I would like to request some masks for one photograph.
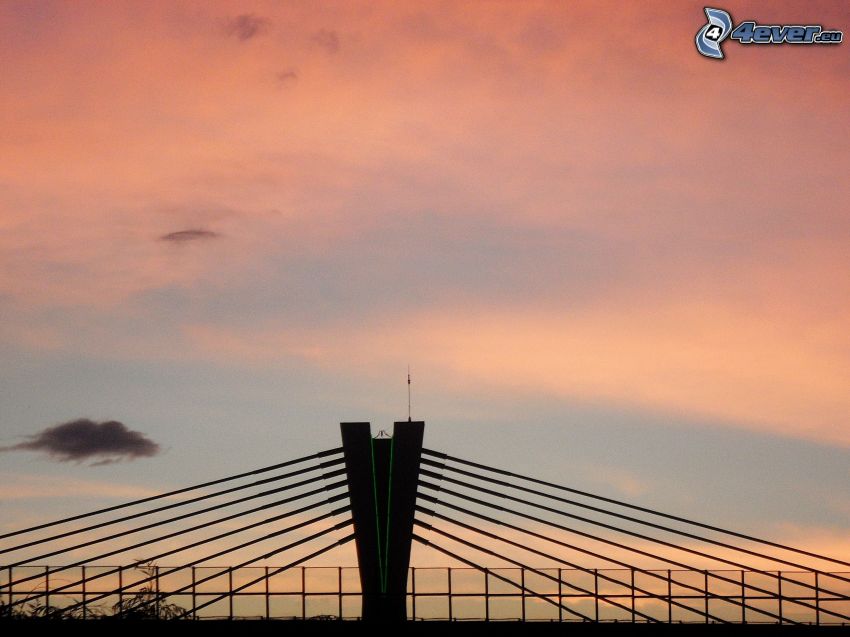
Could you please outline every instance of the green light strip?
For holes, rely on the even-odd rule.
[[[375,510],[376,524],[376,540],[378,556],[379,575],[381,583],[385,582],[383,563],[383,559],[381,553],[380,525],[378,508],[377,487],[376,471],[374,445],[374,439],[370,437],[370,443],[373,485],[373,498]],[[385,592],[384,586],[382,591]]]
[[[385,541],[384,562],[385,560],[382,588],[384,593],[386,593],[388,584],[388,568],[390,521],[391,517],[390,513],[391,505],[392,477],[393,471],[394,439],[391,439],[388,484],[387,507],[386,534]]]

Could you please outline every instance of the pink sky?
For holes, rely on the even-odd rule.
[[[6,342],[59,350],[156,357],[176,344],[151,342],[119,328],[137,296],[171,286],[191,296],[245,285],[253,277],[282,278],[278,260],[318,262],[380,235],[437,226],[447,241],[481,250],[481,234],[496,233],[494,250],[522,253],[499,264],[503,272],[467,272],[458,286],[450,272],[434,272],[422,302],[380,303],[346,326],[344,301],[331,308],[338,317],[312,316],[307,325],[271,311],[256,321],[170,319],[180,357],[220,356],[253,365],[292,355],[322,365],[368,364],[378,368],[400,358],[468,382],[715,417],[728,423],[847,445],[850,363],[846,194],[847,55],[841,48],[749,50],[729,43],[728,61],[717,63],[694,55],[692,37],[701,17],[684,4],[663,16],[620,6],[455,2],[324,7],[260,2],[251,12],[258,32],[244,41],[227,33],[235,5],[202,3],[7,4],[3,10],[4,87],[0,290],[8,311],[1,336]],[[84,322],[90,314],[117,319],[99,339],[56,317],[69,309]],[[200,227],[223,236],[204,245],[168,245],[157,236]],[[355,263],[353,292],[369,299],[373,253]],[[413,242],[392,255],[398,261],[440,248]],[[791,4],[772,7],[763,20],[797,16]],[[590,245],[587,265],[565,253]],[[823,21],[841,23],[841,12],[819,11]],[[404,280],[376,281],[391,286],[404,297]],[[495,298],[485,290],[494,283],[508,290]],[[608,28],[605,47],[591,36]]]
[[[3,2],[0,8],[0,317],[0,374],[15,381],[3,414],[1,447],[63,420],[116,418],[148,433],[172,453],[167,470],[53,468],[9,456],[17,519],[28,523],[52,512],[42,500],[59,470],[69,473],[62,494],[109,498],[159,490],[162,482],[210,478],[195,435],[205,425],[204,450],[225,457],[232,442],[212,428],[246,416],[239,440],[307,440],[319,412],[335,436],[335,412],[312,410],[294,399],[338,397],[355,414],[397,411],[400,371],[413,364],[424,419],[488,422],[536,401],[567,412],[577,405],[727,432],[780,440],[787,447],[845,454],[850,447],[850,179],[848,45],[746,47],[727,41],[722,63],[699,56],[693,37],[705,21],[701,3],[539,2],[269,2]],[[795,542],[846,552],[848,503],[840,487],[823,501],[831,520],[805,524],[811,493],[785,492],[793,512],[765,523]],[[754,18],[766,24],[813,22],[849,30],[846,6],[801,2],[726,2],[734,19]],[[614,465],[601,477],[588,468],[587,478],[630,498],[650,497],[662,477]],[[140,396],[128,390],[142,370],[167,384],[178,370],[195,380]],[[701,508],[701,495],[684,488],[658,505]],[[240,381],[220,388],[210,379],[221,371]],[[253,382],[262,376],[282,380],[270,390]],[[75,394],[77,376],[98,389]],[[499,431],[490,442],[510,445],[511,432]],[[705,475],[743,471],[720,464]]]

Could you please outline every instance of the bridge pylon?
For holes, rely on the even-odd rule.
[[[406,600],[407,584],[424,428],[423,421],[395,422],[392,436],[380,435],[373,438],[369,422],[350,422],[340,423],[362,593],[362,617],[364,621],[403,622],[407,615]]]

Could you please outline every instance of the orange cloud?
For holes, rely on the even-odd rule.
[[[121,498],[126,499],[146,497],[157,494],[155,490],[135,485],[123,484],[118,484],[111,482],[76,479],[65,477],[58,479],[52,476],[32,474],[11,473],[7,472],[2,475],[0,497],[4,500],[16,500],[40,498]]]
[[[810,330],[806,318],[784,317],[731,305],[722,305],[684,297],[675,300],[619,300],[591,309],[570,308],[522,309],[503,307],[465,308],[460,314],[451,308],[348,328],[242,331],[198,325],[186,329],[200,356],[222,361],[267,364],[293,357],[329,369],[394,369],[398,360],[414,360],[424,375],[435,378],[445,392],[475,388],[532,395],[543,394],[583,401],[627,405],[694,418],[709,418],[766,432],[847,445],[846,415],[849,408],[847,338],[839,323]]]

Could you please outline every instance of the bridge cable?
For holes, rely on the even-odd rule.
[[[708,594],[703,588],[673,579],[669,579],[655,572],[589,550],[503,521],[430,496],[426,494],[418,494],[422,498],[437,504],[480,519],[554,544],[614,563],[620,566],[660,580],[665,583],[672,583],[702,594]],[[629,586],[629,584],[599,572],[598,569],[592,569],[575,564],[556,556],[545,556],[568,565],[572,568],[601,578],[623,586]],[[720,618],[709,615],[702,611],[697,611],[691,607],[670,599],[670,603],[690,611],[695,612],[724,623],[729,623]],[[417,506],[419,510],[462,526],[466,524],[429,509]],[[655,594],[635,586],[634,589],[648,596],[662,600],[669,599],[664,595]],[[733,604],[761,613],[760,609],[732,599],[725,599]],[[499,536],[501,540],[525,549],[524,545],[514,543]],[[690,572],[705,572],[694,569]],[[475,527],[470,530],[479,531]],[[773,616],[779,620],[778,615]]]
[[[101,560],[116,554],[122,553],[201,529],[206,528],[262,510],[286,504],[346,485],[346,481],[339,481],[331,485],[305,492],[251,509],[230,515],[143,541],[69,564],[49,569],[47,571],[19,579],[0,586],[0,590],[16,586],[29,581]],[[348,496],[347,492],[329,497],[325,500],[309,505],[304,509],[297,510],[298,513],[315,508],[322,504],[335,502]],[[230,535],[275,521],[281,517],[277,516],[229,532],[223,535]],[[213,538],[207,538],[206,542],[212,541],[223,536],[217,536]],[[17,567],[21,564],[14,564],[5,568]],[[283,517],[288,517],[294,513],[287,513]],[[162,555],[150,559],[161,559]],[[178,552],[184,548],[172,552]]]
[[[559,563],[565,564],[571,568],[582,571],[618,585],[630,587],[635,591],[639,592],[649,597],[661,600],[667,600],[666,596],[653,593],[637,586],[633,586],[614,577],[586,568],[557,556],[540,551],[490,532],[478,528],[474,526],[433,510],[418,506],[418,510],[440,519],[477,533],[489,538],[494,539]],[[695,609],[671,599],[670,603],[690,611],[698,612],[697,613],[721,623],[729,623],[728,621]],[[494,519],[496,523],[541,539],[549,539],[544,536],[509,524],[502,523]],[[691,589],[700,593],[706,593],[702,589],[690,585]],[[641,569],[634,568],[639,572],[645,572]],[[613,604],[617,605],[614,601],[606,600]],[[627,610],[632,610],[624,606],[620,606]],[[486,519],[486,516],[475,516]],[[601,595],[599,599],[605,599]],[[551,541],[558,543],[555,539]],[[572,585],[564,581],[565,584]],[[589,592],[582,589],[583,592]]]
[[[318,459],[337,454],[342,452],[343,448],[339,447],[285,462],[211,481],[206,482],[112,506],[68,517],[22,529],[0,535],[0,539],[2,539],[42,529],[101,514],[176,495],[230,481],[290,466],[311,460]]]
[[[341,463],[345,460],[341,458],[336,460],[326,462],[298,470],[211,493],[195,497],[188,500],[178,502],[106,521],[10,547],[0,550],[0,554],[6,553],[64,538],[146,516],[227,494],[268,483],[275,482],[318,470],[324,469]],[[325,476],[313,477],[310,481],[318,481]],[[345,469],[337,471],[334,475],[345,473]]]
[[[352,524],[351,518],[336,524],[259,556],[247,559],[239,564],[228,567],[221,571],[210,575],[172,591],[158,591],[153,598],[138,605],[135,609],[143,608],[152,604],[160,602],[172,596],[184,593],[199,585],[223,575],[232,573],[239,569],[244,568],[257,561],[264,560],[320,538],[330,533],[343,529]],[[227,593],[209,602],[211,603],[241,589],[236,589]],[[257,581],[262,581],[266,575],[262,575]],[[344,509],[340,509],[333,514],[346,511]],[[164,577],[160,572],[159,578]],[[209,604],[203,604],[200,608]],[[170,574],[173,570],[164,575]],[[273,576],[270,572],[269,577]]]
[[[253,585],[299,565],[307,561],[325,553],[339,546],[346,544],[355,538],[355,534],[352,533],[308,555],[298,559],[284,566],[276,568],[267,575],[264,575],[240,586],[232,590],[204,603],[199,606],[194,606],[188,611],[182,614],[179,618],[183,618],[190,614],[194,614],[199,610],[226,597],[230,596]]]
[[[161,526],[245,502],[320,482],[325,478],[341,475],[346,470],[340,470],[319,477],[301,481],[270,490],[218,504],[194,511],[119,532],[56,550],[13,563],[4,566],[16,567],[40,561],[44,559],[104,542]],[[230,519],[269,508],[275,504],[289,502],[289,498],[233,514],[225,519]],[[330,489],[326,486],[309,492],[309,494],[316,494]],[[335,483],[334,489],[346,485],[347,481],[343,480]],[[303,497],[307,494],[302,494],[295,497]],[[218,521],[213,521],[208,524],[213,524]],[[0,585],[1,590],[4,585]]]
[[[462,459],[440,452],[424,449],[422,453],[429,456],[436,457],[510,477],[515,478],[609,503],[673,520],[762,544],[814,558],[850,567],[850,562],[834,558],[828,556],[742,533],[704,523],[680,516],[674,515],[607,497],[572,488],[482,464]],[[807,570],[816,570],[803,566]]]
[[[513,541],[491,532],[479,528],[433,510],[418,506],[417,510],[428,515],[432,515],[437,518],[491,539],[496,540],[561,564],[565,564],[593,575],[592,569],[583,569],[579,566],[561,558]],[[614,606],[630,612],[634,612],[647,620],[658,621],[657,619],[606,597],[552,575],[547,578],[570,587],[580,592],[603,600]],[[599,572],[600,578],[622,586],[628,586],[628,584],[608,575]],[[451,536],[451,538],[477,550],[481,550],[480,545]],[[640,592],[650,597],[665,599],[663,595],[656,595],[636,586],[632,589]],[[430,529],[445,536],[450,537],[447,533],[420,522],[419,526],[426,526]],[[729,623],[722,619],[697,611],[706,617],[724,623]],[[695,609],[683,604],[676,604],[691,611]],[[511,561],[503,555],[497,554],[500,559]]]
[[[716,579],[741,587],[742,583],[714,572],[700,569],[674,559],[649,552],[612,540],[558,524],[545,519],[515,511],[480,499],[420,480],[419,484],[424,487],[472,502],[534,521],[622,549],[674,565],[693,572],[705,573]],[[763,570],[747,567],[745,569],[789,583],[795,583],[808,588],[828,593],[843,599],[845,595],[793,579]],[[486,492],[553,513],[581,520],[586,519],[539,504],[524,501],[484,489]],[[663,544],[670,544],[663,541],[598,522],[601,526]],[[800,605],[846,619],[850,617],[800,601],[794,601]],[[747,583],[744,587],[776,598],[775,592]],[[676,548],[703,556],[708,555],[694,550],[672,545]],[[766,611],[755,609],[759,612],[779,619],[779,615],[773,615]],[[827,572],[828,577],[833,575]]]
[[[57,611],[60,615],[104,598],[125,592],[130,588],[155,580],[192,567],[200,563],[269,539],[286,534],[347,511],[351,507],[343,507],[325,514],[290,526],[280,530],[204,557],[183,565],[169,568],[164,572],[158,571],[153,575],[132,583],[126,584],[110,592],[102,593]],[[261,556],[250,559],[236,566],[229,567],[231,570],[241,568],[261,559],[283,552],[301,544],[311,541],[351,523],[350,519],[345,522],[326,528],[316,533]],[[191,588],[191,583],[176,591],[163,595],[160,600]],[[195,582],[196,586],[221,575],[224,571],[207,577]],[[145,602],[135,608],[141,608],[149,603]],[[150,603],[157,601],[153,599]]]
[[[655,578],[667,583],[669,579],[657,573],[617,559],[529,530],[489,516],[484,515],[435,497],[420,493],[418,496],[436,504],[516,531],[592,556]],[[578,534],[593,539],[601,539],[591,535],[539,518],[499,507],[496,508],[533,521],[549,525],[557,529]],[[732,604],[780,619],[779,615],[774,615],[760,609],[732,599],[725,599]],[[670,583],[701,593],[706,592],[702,588],[674,579],[670,576]],[[696,569],[687,565],[676,562],[670,562],[678,566],[684,567],[690,572],[695,572],[712,575],[704,570]],[[573,567],[585,572],[597,574],[598,570],[596,571],[576,565]],[[741,583],[728,578],[719,577],[723,581],[737,584]],[[640,550],[635,551],[651,557],[658,557]],[[615,542],[610,542],[618,547],[630,548]],[[622,581],[614,580],[618,583],[625,585]],[[761,593],[765,589],[755,589]],[[744,588],[751,588],[749,584]],[[600,577],[604,576],[599,572]]]
[[[655,554],[601,537],[528,516],[512,510],[447,489],[421,482],[422,485],[476,503],[485,505],[523,517],[528,517],[591,539],[608,544],[696,572],[703,572],[704,569],[699,569],[671,558]],[[697,550],[679,546],[668,542],[571,514],[543,505],[525,501],[478,487],[468,486],[543,510],[594,524],[630,535],[701,556],[729,563],[729,561]],[[828,589],[772,572],[730,562],[747,570],[779,580],[799,585],[817,591],[826,592],[842,599],[845,595]],[[774,592],[747,583],[747,588],[773,596]],[[734,584],[741,583],[710,571],[711,577]],[[820,610],[845,619],[850,619],[850,617],[831,611]],[[817,610],[816,606],[797,601],[801,605]],[[829,573],[822,573],[827,576],[839,578],[839,576]]]
[[[452,558],[485,574],[511,585],[532,596],[543,600],[580,618],[584,621],[593,622],[592,618],[582,613],[554,600],[527,587],[520,583],[514,581],[453,552],[413,532],[412,539],[424,545],[434,549]],[[419,525],[430,529],[429,525],[421,523]]]
[[[771,577],[778,579],[780,575],[739,562],[679,545],[643,534],[617,527],[606,523],[563,511],[552,509],[550,510],[561,515],[613,530],[686,552],[725,563],[740,568],[753,571]],[[442,475],[438,479],[500,497],[544,509],[550,511],[547,507],[513,497],[502,492],[498,492]],[[818,573],[837,580],[850,582],[850,578],[800,565],[795,565],[805,570]],[[840,594],[806,582],[785,577],[786,581],[814,590],[818,589],[833,594]],[[423,468],[419,474],[435,477],[440,475]],[[547,495],[542,493],[527,489],[515,487],[523,491],[527,491],[539,495]],[[565,501],[557,496],[548,496],[557,501]],[[760,556],[764,558],[782,562],[768,556]],[[727,547],[740,551],[744,551],[731,545]]]
[[[805,565],[778,557],[744,548],[681,530],[590,505],[510,483],[448,466],[442,466],[437,463],[426,459],[421,462],[429,465],[443,468],[449,471],[501,486],[551,499],[563,503],[590,510],[647,526],[689,538],[768,560],[809,571],[825,572]],[[850,579],[838,577],[846,581],[850,583]]]
[[[234,529],[181,546],[142,560],[135,561],[135,566],[158,560],[164,557],[206,544],[227,537],[276,521],[315,509],[328,503],[325,501],[319,501],[274,517]],[[251,545],[261,542],[303,526],[327,519],[340,512],[344,512],[348,507],[343,508],[311,519],[310,521],[256,538],[207,556],[202,557],[187,565],[175,568],[180,570]],[[15,601],[11,605],[16,605],[62,591],[81,584],[85,581],[81,579],[61,586],[31,595],[25,599]],[[121,572],[126,568],[122,566],[86,578],[85,583]],[[149,581],[150,578],[124,587],[132,586]],[[65,567],[58,567],[52,572],[57,572]],[[32,580],[32,576],[19,581]],[[40,572],[39,577],[45,574]]]

